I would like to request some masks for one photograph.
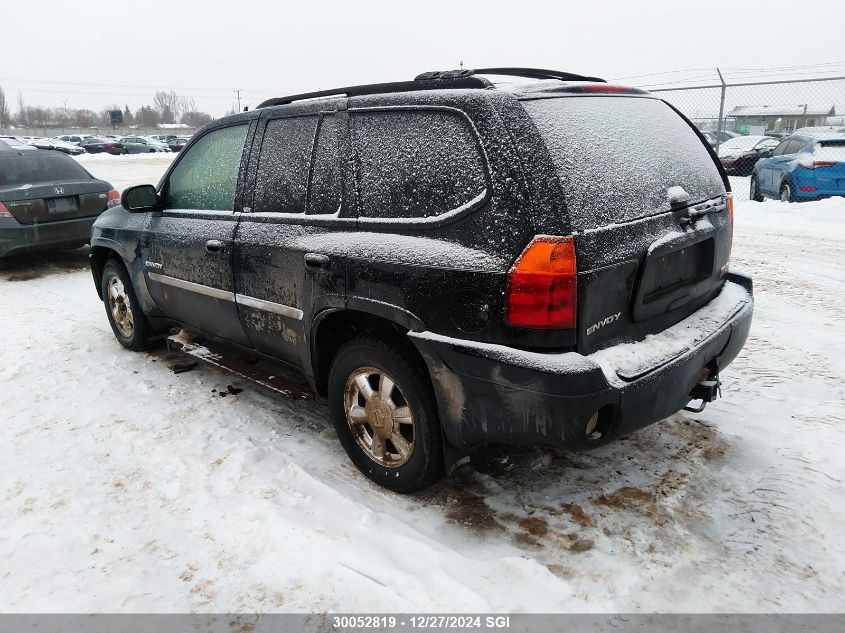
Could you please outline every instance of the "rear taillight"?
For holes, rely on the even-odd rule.
[[[107,201],[107,205],[109,207],[118,205],[120,202],[120,198],[121,198],[120,194],[117,190],[113,189],[108,192]]]
[[[535,237],[518,258],[508,273],[506,296],[506,324],[517,327],[569,329],[576,328],[577,286],[577,270],[574,238],[570,236],[541,236]]]
[[[0,217],[6,217],[11,218],[13,217],[11,213],[6,206],[1,200],[0,202]]]
[[[812,167],[813,169],[818,168],[831,167],[835,165],[837,163],[834,161],[813,161]]]

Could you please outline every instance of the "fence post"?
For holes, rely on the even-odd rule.
[[[726,92],[726,84],[719,68],[716,68],[721,84],[721,90],[718,125],[717,130],[716,149],[717,155],[721,142],[721,136],[724,129],[724,121],[723,117],[724,113],[725,98]]]

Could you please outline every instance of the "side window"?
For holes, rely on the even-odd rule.
[[[317,135],[316,145],[314,150],[307,210],[307,214],[334,214],[338,212],[341,205],[341,178],[339,148],[339,139],[340,127],[337,117],[332,115],[324,115],[321,119]]]
[[[305,213],[308,172],[316,130],[318,117],[313,116],[270,120],[267,124],[261,148],[257,171],[253,210],[255,212]]]
[[[211,132],[201,137],[180,160],[169,177],[165,204],[166,208],[233,211],[236,186],[248,125],[244,124],[220,129]]]
[[[790,142],[791,141],[785,140],[779,143],[773,152],[772,156],[779,156],[784,154],[786,149]]]
[[[796,154],[804,150],[806,143],[803,141],[794,139],[790,142],[789,146],[785,152],[785,154],[790,154],[788,155]]]
[[[435,216],[460,208],[484,193],[486,186],[485,163],[473,132],[463,118],[451,112],[432,110],[395,110],[387,111],[353,113],[352,118],[353,139],[356,155],[356,174],[359,192],[359,214],[364,217],[387,218],[422,218]]]

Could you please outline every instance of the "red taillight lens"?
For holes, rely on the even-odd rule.
[[[800,191],[805,192],[813,192],[817,191],[817,188],[813,186],[803,186],[799,187]]]
[[[109,207],[119,205],[121,197],[120,194],[117,190],[113,189],[108,192],[107,200],[107,204]]]
[[[508,274],[508,284],[506,294],[506,321],[509,325],[519,327],[570,329],[576,327],[577,289],[577,271],[574,238],[570,236],[536,236],[515,262]]]
[[[582,92],[605,93],[625,93],[644,92],[632,87],[599,83],[594,84],[589,84],[576,87]]]
[[[816,168],[831,167],[835,165],[837,163],[834,161],[814,161],[813,164],[812,168]]]
[[[0,202],[0,217],[6,217],[10,218],[13,217],[11,213],[6,206],[1,200]]]

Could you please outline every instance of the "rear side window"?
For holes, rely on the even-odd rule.
[[[203,136],[183,155],[168,179],[166,208],[187,209],[233,211],[236,186],[248,125],[244,124],[215,130]]]
[[[601,227],[616,222],[624,222],[670,209],[666,191],[672,186],[682,186],[694,203],[722,194],[725,189],[719,171],[704,144],[687,123],[662,101],[649,98],[598,96],[524,100],[523,105],[534,121],[549,150],[564,190],[573,228],[582,229]]]
[[[486,193],[486,166],[476,136],[465,119],[455,113],[436,110],[392,110],[373,112],[359,112],[352,115],[353,140],[356,154],[356,175],[359,191],[359,214],[364,217],[381,218],[423,218],[436,216],[465,207]]]
[[[74,160],[61,154],[43,154],[32,151],[32,155],[11,157],[0,160],[0,186],[11,186],[54,182],[56,183],[86,181],[92,180],[90,174]]]
[[[253,208],[254,212],[305,213],[309,166],[318,120],[317,116],[310,116],[270,120],[267,125],[262,145],[258,166]]]
[[[803,141],[794,139],[790,141],[789,140],[789,144],[784,152],[785,155],[789,155],[796,154],[802,152],[805,148],[807,144]]]
[[[341,204],[341,175],[339,159],[339,141],[340,125],[336,116],[327,115],[322,117],[319,127],[313,158],[310,189],[307,211],[308,214],[338,214]]]

